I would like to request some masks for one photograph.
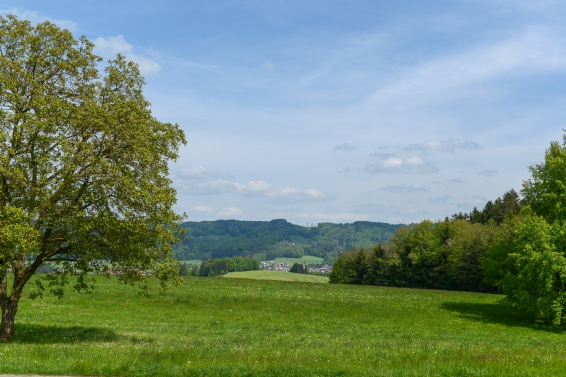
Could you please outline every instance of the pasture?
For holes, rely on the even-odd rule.
[[[293,273],[281,271],[267,270],[252,270],[254,271],[232,272],[223,276],[226,278],[235,278],[250,279],[265,280],[288,281],[298,282],[321,283],[328,283],[330,279],[326,276],[320,276],[304,274]]]
[[[324,262],[324,258],[320,257],[306,255],[300,258],[288,258],[280,257],[273,260],[274,262],[278,262],[287,264],[291,267],[294,263],[305,264],[307,265],[312,264],[323,264]]]
[[[114,279],[98,278],[97,288],[92,295],[80,295],[70,292],[61,300],[51,297],[32,301],[26,298],[21,303],[16,325],[16,341],[0,345],[0,373],[118,376],[548,376],[563,375],[566,365],[566,333],[542,324],[534,324],[496,304],[500,296],[473,293],[243,279],[187,277],[183,286],[174,287],[163,293],[157,290],[152,298],[138,297],[135,287],[119,285]]]

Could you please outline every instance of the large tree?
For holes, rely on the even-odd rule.
[[[179,147],[185,144],[184,132],[176,125],[160,122],[152,116],[149,103],[142,94],[144,82],[136,65],[119,56],[105,64],[104,72],[98,72],[102,60],[93,53],[93,44],[83,37],[77,40],[70,32],[48,22],[35,25],[12,16],[0,17],[0,306],[1,310],[0,341],[14,338],[14,321],[23,289],[42,265],[53,264],[55,273],[45,275],[46,279],[36,279],[31,295],[41,295],[45,288],[61,296],[61,286],[68,281],[67,274],[73,273],[74,288],[80,291],[91,290],[90,272],[118,270],[121,281],[132,283],[138,282],[143,290],[150,274],[165,282],[178,272],[170,255],[181,217],[171,210],[177,196],[168,177],[168,162],[176,159]]]
[[[566,134],[562,144],[553,141],[543,157],[545,162],[529,167],[532,177],[523,183],[524,203],[529,206],[523,211],[523,219],[514,233],[514,241],[507,251],[507,261],[498,264],[506,269],[498,284],[506,295],[506,303],[538,319],[548,320],[557,325],[563,324],[566,320],[566,237]]]
[[[525,204],[529,205],[535,213],[543,218],[550,223],[559,222],[563,223],[566,222],[566,135],[564,135],[562,144],[555,141],[551,143],[550,148],[546,150],[543,163],[538,164],[534,166],[530,166],[531,178],[524,182],[522,192]]]

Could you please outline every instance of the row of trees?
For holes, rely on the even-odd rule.
[[[498,226],[494,223],[481,224],[459,219],[447,220],[434,222],[426,221],[399,229],[387,243],[376,245],[370,248],[360,248],[342,253],[334,264],[330,279],[331,283],[347,283],[437,289],[490,292],[498,291],[492,279],[487,279],[486,270],[495,250],[493,246],[505,240],[508,235],[508,228],[515,217],[510,216],[505,225]],[[498,271],[495,266],[489,271]]]
[[[531,178],[524,182],[521,192],[522,198],[513,189],[493,202],[488,202],[482,211],[475,209],[468,214],[459,213],[442,221],[424,221],[416,225],[399,228],[388,242],[378,244],[370,248],[359,248],[343,252],[334,264],[330,279],[331,283],[366,284],[488,292],[500,292],[506,295],[504,303],[537,319],[545,320],[557,325],[564,323],[566,316],[566,134],[562,143],[553,142],[545,154],[544,163],[529,167]]]
[[[207,277],[223,275],[229,272],[259,270],[260,268],[259,262],[257,259],[245,257],[236,257],[232,258],[223,258],[203,260],[198,271],[198,276],[203,276]]]
[[[179,276],[198,276],[200,267],[198,263],[181,263],[179,267]]]

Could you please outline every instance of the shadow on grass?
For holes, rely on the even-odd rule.
[[[70,327],[53,326],[49,326],[33,324],[16,324],[14,329],[15,335],[15,341],[22,343],[46,344],[67,343],[75,343],[95,341],[96,342],[113,342],[120,338],[114,331],[102,328],[74,326]]]
[[[460,317],[470,320],[488,324],[494,324],[503,325],[511,327],[518,327],[529,328],[534,330],[545,331],[559,334],[565,331],[565,327],[556,327],[543,322],[533,320],[532,318],[525,316],[520,313],[513,311],[502,304],[496,303],[489,304],[485,303],[453,302],[446,302],[440,305],[444,309],[453,312],[458,313]]]

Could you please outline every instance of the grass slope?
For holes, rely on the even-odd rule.
[[[329,278],[325,276],[321,276],[302,274],[293,273],[280,271],[264,270],[254,270],[256,271],[235,272],[231,272],[223,276],[226,278],[235,278],[252,279],[265,280],[288,281],[300,282],[321,283],[328,283]]]
[[[51,297],[34,301],[22,299],[16,325],[16,341],[0,345],[0,373],[118,376],[461,376],[562,376],[566,367],[566,334],[562,331],[535,324],[494,304],[501,296],[482,294],[342,285],[318,284],[257,280],[188,277],[186,284],[150,298],[138,297],[135,287],[118,285],[114,279],[100,278],[98,288],[93,295],[69,294],[61,300]]]
[[[285,263],[291,266],[295,263],[306,264],[323,264],[324,262],[324,258],[313,256],[309,256],[305,255],[304,257],[300,258],[277,258],[272,261],[276,262]]]
[[[200,266],[202,262],[202,260],[181,260],[178,262],[182,263],[191,264],[196,264]]]

